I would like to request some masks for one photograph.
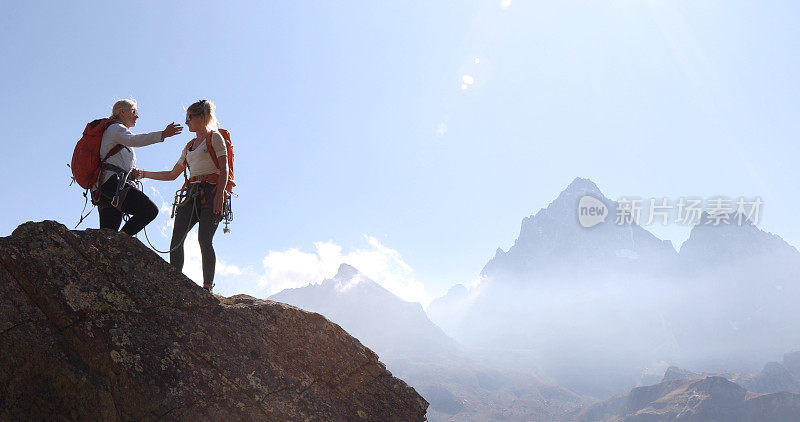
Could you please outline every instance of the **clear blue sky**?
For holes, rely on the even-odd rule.
[[[0,213],[0,235],[7,235],[23,221],[53,219],[74,227],[83,203],[80,189],[69,186],[68,160],[86,122],[107,115],[115,99],[133,97],[139,102],[138,132],[160,130],[170,121],[183,122],[184,107],[203,97],[216,101],[220,121],[234,136],[239,197],[234,204],[236,218],[230,235],[216,234],[219,260],[243,270],[243,276],[220,275],[217,288],[224,294],[247,292],[265,297],[270,291],[264,257],[295,249],[304,254],[316,254],[315,241],[341,246],[343,255],[360,252],[376,259],[389,256],[405,265],[402,276],[423,284],[428,296],[441,295],[451,284],[473,281],[498,246],[508,249],[517,235],[522,218],[547,205],[576,176],[592,178],[608,197],[761,196],[765,202],[760,226],[800,246],[797,186],[800,36],[796,23],[800,5],[790,1],[458,1],[227,2],[7,2],[0,18],[0,112],[7,154],[2,172],[6,202]],[[189,137],[187,133],[161,144],[137,150],[140,167],[149,170],[170,169]],[[152,189],[169,199],[180,183],[146,182],[146,191],[160,204]],[[689,233],[684,227],[652,228],[678,247]],[[158,232],[169,217],[163,215],[149,228],[155,245],[164,249],[169,241]],[[98,227],[95,213],[84,227]]]

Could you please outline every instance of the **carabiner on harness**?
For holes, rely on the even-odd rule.
[[[111,164],[107,163],[103,163],[101,167],[102,167],[101,177],[102,179],[102,172],[106,171],[110,171],[114,173],[117,177],[117,182],[114,194],[110,201],[110,205],[115,208],[119,209],[120,203],[120,196],[119,194],[123,187],[127,184],[128,180],[129,172],[121,168]],[[102,196],[102,184],[101,187],[98,191],[98,203],[99,201],[99,197]]]
[[[223,233],[230,233],[229,223],[233,220],[233,214],[231,202],[231,194],[225,191],[225,200],[223,204],[222,217],[224,222]]]
[[[189,184],[177,190],[174,197],[173,206],[170,218],[174,218],[177,208],[183,206],[200,194],[199,184]]]

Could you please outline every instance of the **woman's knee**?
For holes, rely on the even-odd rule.
[[[209,237],[208,238],[200,236],[198,240],[200,246],[201,252],[205,253],[209,252],[213,253],[214,252],[213,243],[213,239]]]
[[[157,217],[159,211],[157,206],[151,201],[148,201],[146,205],[143,213],[143,217],[149,222],[153,220]]]

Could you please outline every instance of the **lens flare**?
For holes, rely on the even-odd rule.
[[[513,0],[501,0],[501,8],[506,9],[511,5],[512,1]]]
[[[436,131],[436,136],[440,138],[444,136],[447,132],[448,128],[447,124],[443,123],[439,123],[437,126]]]

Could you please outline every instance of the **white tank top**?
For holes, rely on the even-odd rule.
[[[188,163],[189,173],[189,177],[201,176],[212,174],[218,174],[219,170],[214,163],[206,145],[208,138],[197,144],[194,150],[189,151],[188,148],[184,148],[182,154],[177,163],[178,164]],[[224,140],[218,132],[214,131],[211,136],[212,145],[217,157],[226,157],[227,151]]]

